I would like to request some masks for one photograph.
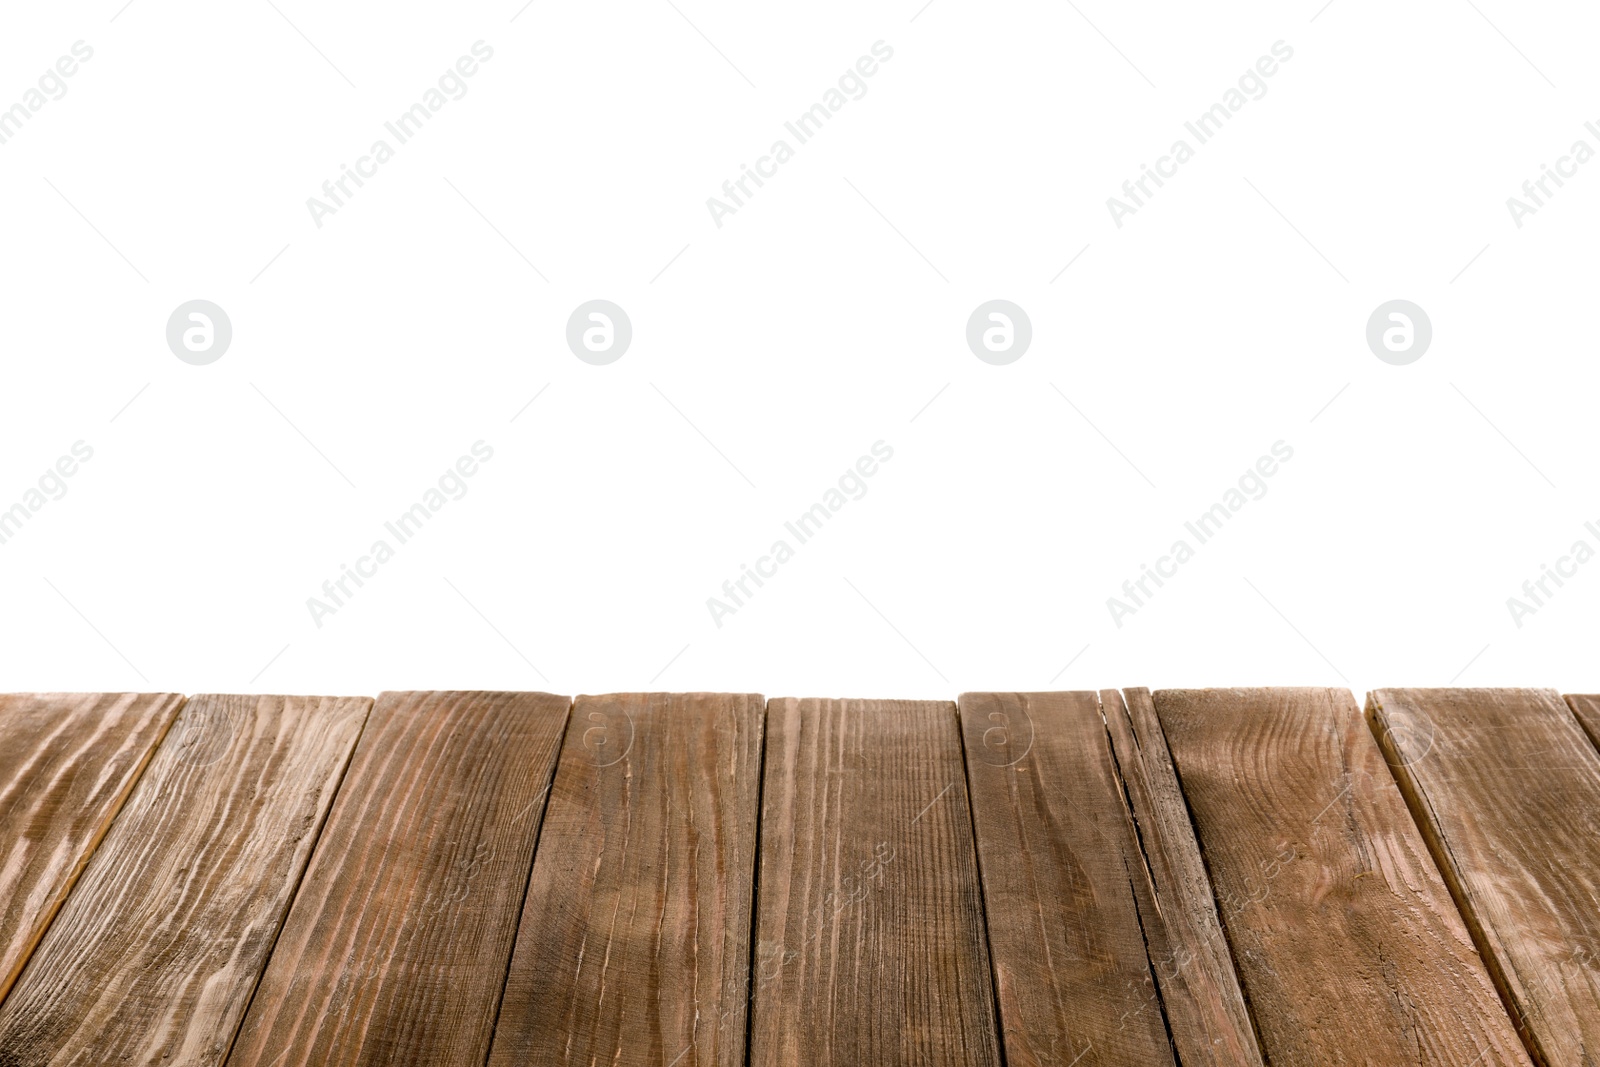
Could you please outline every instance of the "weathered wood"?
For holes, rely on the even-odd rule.
[[[380,1064],[481,1067],[487,1053],[569,701],[546,693],[384,693],[375,705],[309,868],[240,1032],[228,1067],[375,1067]]]
[[[995,1009],[956,709],[947,702],[784,700],[769,703],[764,779],[751,1056],[752,1067],[854,1067],[858,1065],[998,1067]]]
[[[1600,773],[1600,756],[1569,708],[1553,689],[1384,689],[1369,694],[1367,715],[1473,936],[1535,1057],[1549,1067],[1587,1067],[1600,1062]],[[1574,706],[1589,709],[1586,698],[1574,698]]]
[[[1594,745],[1600,748],[1600,695],[1569,695],[1564,698]],[[1600,837],[1600,826],[1596,826],[1596,834]],[[1600,821],[1599,815],[1596,821]]]
[[[1174,1063],[1133,890],[1133,880],[1145,878],[1143,863],[1115,768],[1097,694],[1090,692],[1026,694],[971,693],[960,696],[959,708],[988,933],[1006,1064],[1010,1067],[1157,1065]]]
[[[751,913],[764,707],[760,696],[624,694],[579,698],[574,708],[536,857],[489,1062],[492,1067],[581,1064],[739,1067],[744,1063]]]
[[[106,1067],[123,1064],[193,1067],[221,1064],[270,949],[371,703],[365,699],[203,696],[189,700],[0,1011],[0,1063],[9,1067]]]
[[[4,999],[170,727],[183,701],[175,694],[0,694],[0,1003]]]
[[[1214,885],[1221,916],[1268,1061],[1273,1065],[1446,1064],[1461,1067],[1529,1063],[1523,1048],[1379,749],[1348,691],[1333,689],[1235,689],[1156,692],[1154,702]]]
[[[1133,882],[1151,959],[1175,1047],[1183,1067],[1262,1067],[1262,1055],[1218,916],[1213,892],[1148,688],[1128,688],[1125,699],[1115,690],[1101,691],[1101,702],[1117,763],[1135,819],[1145,865],[1135,872]]]

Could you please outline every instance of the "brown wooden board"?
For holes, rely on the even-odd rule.
[[[1564,698],[1584,728],[1593,744],[1600,747],[1600,695],[1569,695]],[[1596,834],[1600,837],[1600,827],[1596,827]]]
[[[750,934],[764,709],[760,696],[627,694],[579,698],[574,707],[535,860],[489,1063],[494,1067],[603,1064],[609,1067],[739,1067],[745,1059]]]
[[[430,1067],[482,1067],[488,1049],[558,747],[571,700],[542,693],[384,693],[377,701],[307,873],[238,1037],[229,1067],[412,1064]]]
[[[1184,1067],[1261,1067],[1263,1059],[1217,912],[1213,891],[1148,688],[1126,689],[1126,703],[1116,690],[1101,691],[1101,703],[1121,776],[1135,817],[1144,863],[1133,879],[1149,953],[1168,1020],[1172,1042]]]
[[[1472,933],[1537,1060],[1552,1067],[1587,1067],[1600,1061],[1600,756],[1561,696],[1551,689],[1383,689],[1369,694],[1367,714]]]
[[[1161,690],[1153,698],[1210,873],[1223,923],[1268,1062],[1281,1065],[1436,1064],[1463,1067],[1529,1063],[1521,1043],[1371,733],[1347,690],[1303,689]]]
[[[0,1010],[0,1064],[9,1067],[110,1067],[121,1064],[192,1067],[221,1064],[270,950],[371,702],[363,699],[201,696],[189,701]]]
[[[973,693],[961,695],[959,706],[985,910],[1007,1067],[1077,1064],[1081,1067],[1174,1064],[1134,895],[1133,880],[1146,877],[1095,692]]]
[[[782,700],[769,703],[763,794],[751,1057],[753,1067],[856,1067],[864,1065],[999,1067],[995,1008],[956,708],[949,702]]]
[[[4,999],[165,735],[183,702],[180,696],[169,694],[0,694],[0,1003]]]

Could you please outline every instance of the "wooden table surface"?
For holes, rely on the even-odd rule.
[[[373,698],[144,694],[0,695],[0,1067],[557,1067],[1117,1067],[1597,1066],[1600,1048],[1600,697],[1534,689],[1379,689],[1362,706],[1344,689],[1126,690],[965,694],[957,701],[768,699],[748,694],[387,693]]]

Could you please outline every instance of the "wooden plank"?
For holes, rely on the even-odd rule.
[[[407,1064],[435,1067],[481,1067],[487,1054],[553,769],[571,700],[546,693],[383,693],[373,711],[299,893],[242,1027],[228,1067]]]
[[[1263,1059],[1216,908],[1213,891],[1149,690],[1131,687],[1124,698],[1115,690],[1101,691],[1101,701],[1118,767],[1135,819],[1145,865],[1133,879],[1150,955],[1176,1050],[1183,1067],[1261,1067]]]
[[[1566,695],[1564,699],[1583,727],[1593,744],[1600,748],[1600,695]],[[1596,826],[1595,833],[1600,837],[1600,826]],[[1596,817],[1600,820],[1600,813]]]
[[[1001,1062],[996,1035],[995,1008],[956,708],[949,702],[784,700],[770,702],[764,775],[751,1058],[752,1067],[854,1067],[865,1064],[994,1067]]]
[[[203,696],[190,699],[0,1011],[0,1064],[36,1067],[67,1065],[155,1064],[185,1067],[221,1064],[273,942],[370,705],[367,699]]]
[[[1274,1065],[1443,1064],[1447,1065],[1528,1064],[1527,1056],[1359,709],[1345,689],[1162,690],[1153,698],[1215,887],[1218,905],[1267,1060]]]
[[[0,694],[0,1003],[6,996],[165,735],[184,700],[176,694]]]
[[[740,1067],[745,1059],[750,933],[764,708],[760,696],[627,694],[579,698],[569,726],[533,871],[489,1063],[494,1067],[567,1064],[654,1067]]]
[[[1011,1067],[1076,1064],[1080,1067],[1174,1064],[1133,891],[1134,877],[1144,878],[1143,863],[1117,775],[1096,692],[1057,693],[972,693],[961,695],[959,706],[985,910],[1006,1063]]]
[[[1600,784],[1600,755],[1556,691],[1524,689],[1385,689],[1369,694],[1367,714],[1460,909],[1536,1059],[1550,1067],[1587,1067],[1600,1061]],[[1575,698],[1575,706],[1589,708],[1586,698]]]

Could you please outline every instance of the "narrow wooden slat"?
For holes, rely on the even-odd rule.
[[[784,700],[770,702],[764,776],[751,1064],[755,1067],[856,1067],[864,1065],[995,1067],[1000,1063],[993,994],[956,708],[948,702]]]
[[[1156,692],[1154,701],[1212,878],[1223,922],[1268,1061],[1275,1065],[1435,1064],[1469,1067],[1530,1062],[1378,747],[1348,691],[1335,689],[1234,689]]]
[[[1026,694],[971,693],[960,696],[959,706],[990,949],[998,998],[1005,1061],[1008,1067],[1113,1067],[1174,1064],[1133,891],[1133,878],[1144,878],[1143,863],[1116,773],[1097,694],[1090,692]]]
[[[100,1067],[125,1063],[196,1067],[221,1063],[280,925],[371,702],[365,699],[203,696],[190,699],[0,1011],[0,1064]]]
[[[175,718],[183,700],[176,694],[0,694],[0,1003],[5,998]]]
[[[1121,777],[1136,820],[1145,866],[1133,880],[1152,962],[1176,1050],[1184,1067],[1261,1067],[1263,1060],[1229,949],[1218,918],[1213,891],[1148,688],[1128,688],[1125,701],[1115,689],[1101,692],[1101,702]]]
[[[1474,937],[1536,1058],[1549,1067],[1588,1067],[1600,1061],[1600,756],[1569,708],[1553,689],[1384,689],[1369,694],[1367,714]],[[1589,707],[1586,698],[1574,698],[1577,707]]]
[[[229,1067],[413,1064],[431,1067],[482,1067],[488,1048],[569,700],[546,693],[383,693],[374,708],[302,885],[239,1034]]]
[[[763,719],[761,696],[623,694],[579,698],[573,710],[533,870],[490,1059],[490,1065],[736,1066],[744,1064],[750,928]]]

